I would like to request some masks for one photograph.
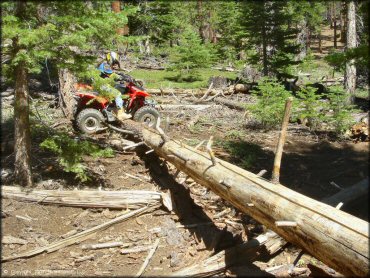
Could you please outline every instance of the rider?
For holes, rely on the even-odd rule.
[[[101,78],[106,78],[110,76],[113,72],[113,70],[117,70],[120,68],[119,57],[117,53],[112,51],[106,54],[106,60],[101,63],[98,67],[98,69],[101,73]],[[118,120],[122,121],[128,119],[132,117],[131,114],[125,113],[123,106],[123,101],[120,93],[116,96],[115,101],[117,110],[115,111],[114,111]],[[120,91],[121,91],[122,88],[116,88]]]

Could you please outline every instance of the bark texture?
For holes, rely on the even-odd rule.
[[[355,2],[353,1],[349,1],[347,9],[347,49],[355,48],[357,46],[356,33],[356,15]],[[355,91],[356,87],[356,71],[355,60],[351,59],[346,63],[345,80],[345,86],[346,90],[350,95],[349,101],[352,102],[355,100],[353,95]]]
[[[32,179],[31,162],[31,139],[29,119],[29,103],[28,76],[26,65],[24,61],[20,61],[15,68],[15,93],[14,116],[14,126],[15,130],[14,135],[15,170],[14,172],[15,176],[15,181],[19,183],[21,186],[28,187],[32,187],[33,183]],[[27,3],[22,1],[18,1],[16,13],[18,17],[23,18],[24,16]],[[18,42],[18,38],[17,37],[13,39],[13,56],[17,55],[22,50]]]
[[[16,68],[15,98],[14,113],[15,142],[14,146],[15,158],[15,179],[21,186],[28,187],[32,187],[32,178],[31,165],[30,152],[31,146],[29,116],[29,94],[28,87],[27,72],[24,64],[20,63]]]
[[[194,149],[174,140],[170,140],[151,129],[145,128],[142,132],[145,143],[155,150],[157,154],[173,164],[200,184],[209,188],[243,212],[247,214],[274,231],[286,240],[300,247],[332,268],[348,276],[364,276],[368,274],[369,262],[369,234],[368,227],[369,223],[330,206],[312,199],[280,185],[273,184],[247,171],[219,159],[211,159],[209,154]],[[276,225],[275,221],[289,221],[297,223],[294,227],[280,226]]]
[[[74,98],[74,94],[75,90],[74,85],[76,83],[76,79],[68,69],[59,69],[58,71],[59,83],[59,105],[61,108],[64,114],[68,119],[72,119],[73,117],[73,113],[75,102]]]

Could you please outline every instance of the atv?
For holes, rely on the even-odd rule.
[[[100,96],[91,86],[84,84],[76,84],[75,86],[76,92],[74,96],[76,102],[74,114],[75,126],[82,132],[88,134],[92,134],[102,129],[105,123],[117,125],[119,122],[112,112],[116,107],[115,102]],[[125,112],[131,114],[133,121],[142,122],[151,127],[155,126],[160,115],[155,106],[155,102],[147,99],[146,98],[150,96],[142,86],[142,82],[136,80],[127,75],[121,74],[121,77],[119,81],[115,86],[121,93],[123,95]]]

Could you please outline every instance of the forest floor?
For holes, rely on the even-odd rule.
[[[254,220],[238,211],[219,197],[181,174],[174,179],[175,168],[168,164],[160,164],[153,154],[146,155],[141,152],[116,153],[115,157],[94,159],[85,156],[85,164],[99,170],[105,182],[87,185],[80,184],[74,180],[72,175],[63,172],[52,154],[40,149],[38,145],[40,138],[36,135],[32,150],[34,172],[37,177],[37,189],[96,189],[101,185],[103,190],[136,190],[171,191],[176,210],[169,212],[163,207],[151,212],[115,225],[82,242],[51,253],[45,253],[27,258],[2,263],[2,275],[19,276],[56,276],[134,276],[147,256],[147,252],[120,254],[120,248],[93,250],[82,250],[82,244],[121,241],[131,246],[149,246],[159,237],[160,243],[143,275],[148,276],[163,276],[185,267],[204,260],[219,251],[246,241],[264,232],[264,228]],[[368,176],[368,142],[334,141],[326,134],[314,134],[305,127],[295,124],[289,124],[281,171],[281,184],[317,200],[333,195],[339,190],[331,181],[343,187],[352,185]],[[210,103],[210,107],[203,109],[169,109],[161,111],[162,120],[168,116],[171,120],[167,135],[194,146],[213,135],[215,140],[214,149],[216,156],[256,173],[263,169],[268,170],[265,178],[269,179],[274,157],[274,151],[278,138],[279,131],[265,131],[248,128],[243,113],[223,106]],[[61,236],[73,230],[82,231],[108,221],[121,214],[121,210],[97,209],[88,209],[35,204],[2,199],[2,212],[7,215],[2,220],[2,235],[8,235],[25,240],[26,244],[2,244],[2,257],[16,254],[60,240]],[[291,265],[299,253],[299,248],[288,245],[275,257],[258,257],[255,261],[247,262],[220,275],[235,276],[280,276],[272,270],[274,266]],[[342,209],[368,221],[368,196],[353,204],[345,205]],[[38,105],[39,112],[47,111],[55,123],[63,119],[60,111],[49,107],[50,101]],[[309,255],[304,255],[295,266],[304,267],[310,264],[325,266]],[[1,155],[3,169],[12,171],[12,157]],[[154,98],[159,103],[179,103],[172,95]],[[94,137],[109,139],[121,136],[114,133],[104,132]],[[229,98],[240,101],[248,102],[250,97],[246,95],[235,95]],[[61,124],[60,129],[70,130],[70,126]],[[189,228],[181,225],[200,224]],[[304,272],[302,276],[308,276],[311,272]]]
[[[116,224],[80,243],[65,247],[55,252],[40,254],[32,257],[3,262],[1,269],[2,276],[107,276],[134,276],[140,268],[149,252],[122,254],[119,247],[96,250],[83,250],[81,244],[122,241],[130,247],[151,245],[156,239],[160,239],[159,245],[143,274],[145,276],[166,276],[178,270],[202,261],[220,251],[246,241],[263,233],[265,228],[248,216],[241,213],[219,197],[180,173],[177,177],[173,177],[176,171],[174,167],[159,160],[153,153],[145,155],[142,151],[116,152],[114,158],[98,158],[84,157],[84,161],[90,168],[97,169],[102,179],[94,183],[83,184],[75,180],[72,174],[63,172],[54,155],[40,148],[41,134],[34,132],[32,150],[32,164],[37,188],[67,190],[79,189],[106,190],[147,190],[163,192],[170,190],[175,209],[172,213],[162,207],[135,218]],[[280,181],[284,186],[317,200],[333,195],[340,190],[332,182],[344,188],[352,185],[368,176],[369,142],[354,142],[347,140],[335,140],[327,133],[314,134],[306,126],[290,123],[282,161]],[[193,146],[214,136],[214,151],[216,156],[255,173],[263,169],[267,170],[266,179],[270,178],[279,131],[275,130],[267,131],[248,127],[243,112],[211,103],[206,109],[185,109],[179,108],[161,110],[162,121],[168,116],[171,120],[167,134],[171,137]],[[2,198],[2,236],[12,236],[23,240],[21,244],[2,244],[2,258],[56,242],[71,231],[81,232],[110,220],[122,214],[122,210],[92,209],[35,204]],[[286,245],[275,257],[258,256],[254,261],[247,261],[224,272],[218,276],[287,276],[287,271],[283,272],[274,266],[292,266],[300,250],[293,245]],[[2,186],[11,185],[5,178],[14,169],[14,159],[11,139],[12,134],[6,119],[11,113],[12,105],[2,99]],[[53,100],[37,102],[38,112],[48,119],[47,125],[65,121],[59,109],[53,108]],[[351,204],[345,204],[341,209],[369,222],[367,195]],[[335,272],[305,253],[295,265],[304,269],[308,264],[320,266],[334,276]],[[155,96],[155,100],[160,104],[180,104],[173,96]],[[331,45],[330,30],[324,30],[322,46],[325,52]],[[93,137],[103,139],[120,138],[115,132],[104,132]],[[56,127],[78,137],[67,122]],[[230,99],[246,102],[250,101],[249,95],[232,95]],[[299,276],[316,276],[309,271],[305,271]]]

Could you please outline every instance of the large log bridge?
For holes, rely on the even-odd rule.
[[[310,198],[287,188],[279,184],[273,184],[250,172],[235,166],[220,159],[215,158],[208,143],[208,152],[203,152],[175,140],[170,139],[162,133],[148,128],[143,128],[142,135],[145,143],[152,148],[160,156],[188,175],[200,184],[207,187],[239,209],[274,231],[286,240],[300,247],[313,256],[339,272],[347,276],[366,276],[369,272],[369,223],[333,207]]]

